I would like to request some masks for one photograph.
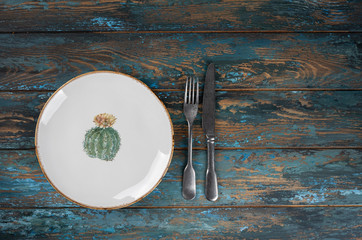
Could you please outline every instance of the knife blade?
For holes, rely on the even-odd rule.
[[[214,160],[215,162],[215,145],[215,83],[215,67],[212,62],[208,67],[205,79],[203,98],[203,108],[202,123],[203,129],[205,133],[207,142],[208,161],[208,165],[206,173],[206,179],[205,192],[206,198],[210,201],[216,201],[218,197],[217,175],[216,174]]]

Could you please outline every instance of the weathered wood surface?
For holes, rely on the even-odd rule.
[[[96,70],[113,70],[131,75],[141,80],[153,89],[183,89],[187,75],[195,75],[203,79],[208,62],[214,62],[216,66],[216,87],[225,89],[254,88],[260,89],[303,88],[334,89],[347,88],[362,88],[361,57],[362,34],[241,34],[91,34],[60,34],[0,34],[0,90],[55,90],[67,81],[80,74]]]
[[[361,237],[361,227],[360,222],[361,208],[316,208],[256,208],[186,209],[128,209],[108,211],[101,211],[82,209],[45,209],[23,210],[5,210],[0,212],[0,226],[2,230],[0,234],[1,239],[15,239],[19,238],[34,239],[71,239],[75,238],[86,239],[118,239],[122,238],[129,239],[357,239]]]
[[[357,205],[362,203],[362,167],[361,150],[344,149],[324,150],[277,150],[216,150],[216,167],[219,180],[219,199],[214,203],[206,200],[204,194],[206,163],[206,150],[194,150],[194,163],[197,179],[197,196],[195,200],[189,201],[184,200],[181,194],[181,179],[186,160],[187,150],[176,150],[171,164],[167,173],[158,187],[148,196],[132,206],[144,207],[191,206],[228,206],[233,205],[240,206],[251,205],[255,206],[278,205]],[[42,173],[35,155],[34,150],[0,151],[0,207],[10,208],[15,207],[29,208],[44,207],[79,207],[57,193],[47,181]]]
[[[362,127],[361,83],[362,6],[359,0],[344,1],[280,0],[210,1],[196,0],[186,1],[47,1],[5,0],[0,3],[0,206],[0,239],[66,239],[75,238],[142,239],[199,238],[222,239],[355,239],[361,238],[362,163],[361,151]],[[132,75],[149,85],[165,103],[171,115],[175,129],[175,152],[169,170],[160,184],[150,195],[127,209],[104,211],[84,209],[67,200],[54,190],[42,174],[34,152],[34,129],[41,109],[54,90],[75,76],[94,70],[112,70]],[[195,75],[203,80],[208,62],[216,63],[217,111],[217,133],[216,168],[218,173],[220,197],[216,203],[207,201],[204,196],[206,157],[205,143],[201,128],[201,113],[196,120],[194,161],[197,177],[197,199],[186,202],[181,195],[181,178],[186,159],[186,125],[182,110],[182,89],[187,75]],[[117,32],[113,33],[94,33],[94,31]]]
[[[361,128],[362,108],[362,95],[360,91],[248,91],[244,92],[220,91],[216,95],[216,147],[306,147],[361,146],[362,132]],[[4,149],[25,148],[33,148],[36,122],[42,107],[51,94],[42,92],[0,92],[0,119],[1,123],[0,134],[0,148]],[[163,92],[156,93],[165,104],[169,111],[173,122],[175,135],[175,148],[187,147],[187,126],[183,111],[183,92]],[[202,107],[194,123],[194,147],[205,147],[205,140],[201,125],[201,115]]]
[[[255,0],[233,1],[202,0],[180,1],[169,0],[161,1],[118,1],[114,0],[100,1],[50,1],[4,0],[0,6],[1,19],[0,31],[4,32],[21,31],[143,31],[202,31],[232,30],[236,31],[265,30],[306,31],[331,30],[345,30],[354,31],[362,29],[361,13],[362,9],[360,1],[330,0],[319,1],[303,0],[299,1],[273,0]]]

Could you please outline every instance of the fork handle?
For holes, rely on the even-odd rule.
[[[195,198],[196,194],[196,186],[195,173],[194,169],[192,165],[192,124],[188,123],[188,159],[187,164],[184,170],[183,179],[183,186],[182,191],[183,197],[187,200],[191,200]]]
[[[217,177],[215,169],[215,163],[214,165],[215,156],[214,151],[215,153],[215,145],[214,147],[215,142],[215,138],[213,137],[206,136],[207,140],[207,145],[208,161],[208,165],[206,173],[206,181],[205,192],[206,198],[210,201],[216,201],[218,197],[218,188]]]

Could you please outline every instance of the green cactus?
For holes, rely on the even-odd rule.
[[[87,131],[84,142],[83,141],[84,150],[90,158],[98,158],[102,160],[108,161],[112,161],[116,155],[119,150],[120,146],[120,138],[118,132],[114,129],[112,127],[116,119],[113,115],[104,113],[97,115],[94,119],[94,121],[97,126]]]

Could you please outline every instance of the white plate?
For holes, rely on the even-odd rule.
[[[173,129],[170,117],[164,105],[148,87],[137,79],[120,73],[105,71],[96,71],[81,75],[69,81],[57,90],[46,103],[40,115],[37,125],[35,140],[36,150],[39,163],[44,174],[55,189],[68,199],[84,207],[103,209],[121,208],[132,204],[149,194],[159,183],[166,172],[171,161],[173,150]],[[98,115],[105,113],[109,115]]]

